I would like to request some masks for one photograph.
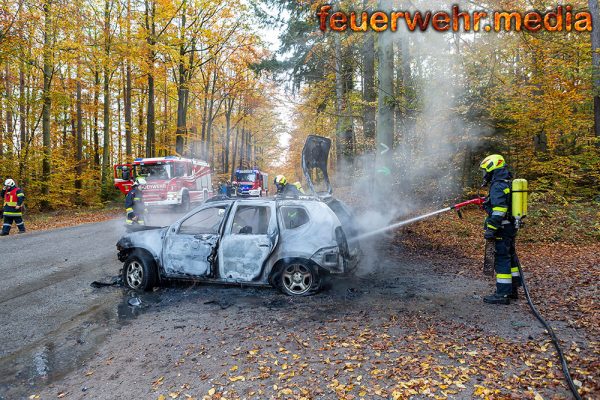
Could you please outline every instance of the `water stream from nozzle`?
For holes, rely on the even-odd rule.
[[[350,242],[361,240],[384,233],[391,230],[420,221],[445,212],[452,210],[452,207],[448,207],[438,210],[419,216],[406,220],[394,223],[384,227],[368,232],[362,234],[353,238],[349,239],[349,243]]]

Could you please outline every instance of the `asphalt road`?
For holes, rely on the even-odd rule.
[[[58,378],[79,365],[93,354],[100,343],[130,318],[126,291],[90,287],[93,281],[108,281],[120,271],[121,263],[117,260],[115,243],[124,232],[123,220],[112,220],[107,222],[90,224],[48,231],[28,233],[24,235],[11,235],[0,239],[0,344],[0,400],[26,397],[28,391],[41,384],[46,384]],[[177,216],[161,218],[160,222],[166,224]]]

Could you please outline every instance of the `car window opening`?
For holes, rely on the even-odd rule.
[[[281,214],[283,219],[284,225],[286,229],[294,229],[304,225],[309,222],[309,218],[307,213],[305,209],[300,207],[281,207]]]
[[[216,234],[219,232],[219,228],[225,215],[225,207],[214,207],[202,210],[191,216],[182,222],[179,231],[180,234]]]
[[[239,206],[234,217],[232,228],[232,234],[242,234],[265,235],[268,233],[268,229],[271,211],[269,207],[259,206]]]

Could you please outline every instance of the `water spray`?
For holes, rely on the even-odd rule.
[[[356,241],[361,240],[384,233],[388,231],[396,229],[403,226],[409,225],[422,220],[430,218],[436,215],[444,213],[452,210],[456,210],[459,216],[462,217],[460,209],[468,205],[472,204],[481,206],[485,200],[482,196],[477,198],[460,203],[416,217],[394,223],[389,225],[360,235],[349,240],[352,241]]]

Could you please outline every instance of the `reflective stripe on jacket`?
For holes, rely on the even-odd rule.
[[[2,192],[4,199],[3,207],[3,211],[4,215],[9,216],[22,216],[22,208],[17,209],[16,207],[22,207],[25,197],[25,196],[22,190],[17,187],[12,188],[14,189],[5,190]]]
[[[488,229],[496,230],[502,226],[503,221],[510,220],[511,195],[510,188],[510,180],[512,176],[506,167],[493,171],[493,175],[490,183],[489,194],[484,204],[484,208],[488,215],[485,225]]]

